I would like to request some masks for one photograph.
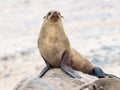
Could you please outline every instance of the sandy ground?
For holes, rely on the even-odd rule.
[[[57,10],[61,12],[64,17],[63,22],[65,30],[66,33],[70,41],[72,47],[79,51],[82,55],[88,59],[94,64],[103,68],[105,72],[114,74],[118,76],[120,76],[120,4],[120,0],[81,0],[77,1],[73,0],[59,0],[61,1],[54,0],[50,1],[46,0],[0,0],[0,90],[12,90],[16,83],[24,77],[28,75],[32,75],[33,76],[37,75],[40,71],[45,65],[42,58],[41,57],[37,48],[37,40],[40,28],[41,25],[43,20],[43,16],[50,10]]]

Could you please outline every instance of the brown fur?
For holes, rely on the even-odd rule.
[[[94,67],[89,61],[84,58],[82,57],[84,56],[82,56],[74,49],[71,50],[72,55],[72,59],[73,65],[72,63],[72,68],[76,70],[81,71],[84,73],[88,73],[87,74],[91,72]]]
[[[91,72],[94,67],[89,61],[85,59],[75,50],[70,47],[70,44],[68,39],[64,31],[64,30],[61,19],[61,15],[59,13],[59,17],[58,17],[53,18],[54,15],[53,14],[54,11],[49,12],[46,16],[45,16],[43,24],[41,28],[41,29],[38,40],[38,46],[41,54],[44,58],[47,63],[48,63],[53,67],[60,67],[62,56],[65,51],[68,51],[70,56],[70,59],[72,63],[71,67],[76,70],[81,71],[88,74],[89,73]],[[58,13],[60,12],[55,11]],[[51,14],[51,15],[49,14],[50,12]],[[58,20],[56,19],[58,18]]]

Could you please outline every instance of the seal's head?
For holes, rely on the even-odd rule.
[[[61,18],[63,18],[63,15],[62,17],[59,11],[50,11],[50,13],[49,11],[45,17],[44,15],[44,19],[50,22],[55,23],[61,21]]]

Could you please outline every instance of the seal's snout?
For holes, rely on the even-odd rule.
[[[59,19],[59,13],[56,11],[55,11],[52,13],[51,20],[55,22],[56,21]]]
[[[59,11],[49,11],[45,17],[44,15],[44,19],[54,23],[54,22],[61,21],[61,18],[63,18],[63,15],[62,17]]]
[[[59,17],[58,13],[57,12],[53,12],[52,18],[53,17]]]
[[[57,11],[52,12],[55,14],[57,14]]]

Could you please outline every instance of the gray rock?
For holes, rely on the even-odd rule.
[[[81,76],[85,76],[84,77],[80,79],[76,79],[71,77],[65,73],[65,72],[60,69],[53,69],[49,70],[42,78],[35,77],[31,77],[31,76],[25,78],[18,83],[13,90],[79,90],[82,84],[93,82],[98,78],[92,76],[86,75],[82,73],[80,73]]]
[[[103,78],[101,79],[95,81],[95,82],[88,84],[82,86],[80,90],[86,90],[88,87],[88,90],[120,90],[119,86],[120,88],[120,79],[112,78]]]

